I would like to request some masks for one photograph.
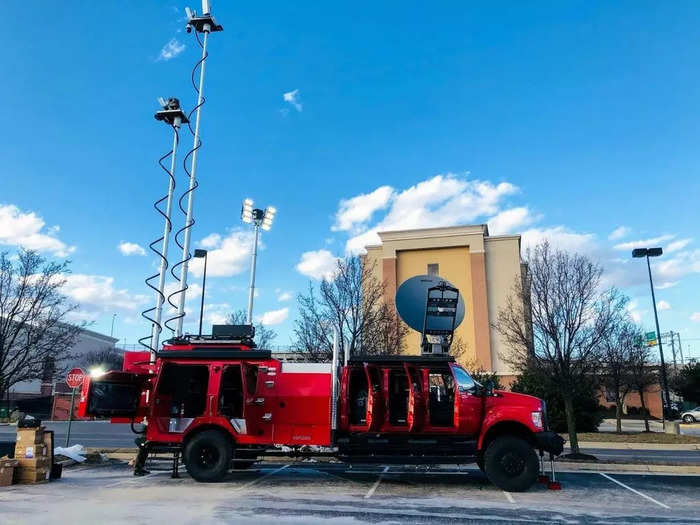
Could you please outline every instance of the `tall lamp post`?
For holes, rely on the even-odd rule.
[[[203,312],[204,308],[205,290],[206,282],[207,260],[207,250],[201,249],[195,249],[194,254],[194,258],[204,258],[203,282],[202,286],[201,303],[200,309],[199,330],[199,337],[201,338],[202,334]]]
[[[654,257],[661,256],[663,252],[661,247],[643,248],[634,249],[631,255],[635,258],[639,258],[646,257],[647,264],[655,319],[656,332],[660,355],[662,375],[662,386],[664,394],[663,407],[664,417],[666,412],[670,407],[670,397],[665,363],[660,330],[652,276],[650,265],[650,257]]]
[[[276,208],[272,206],[268,206],[265,210],[253,208],[253,200],[247,197],[243,202],[241,213],[241,218],[244,223],[252,223],[254,226],[254,242],[252,254],[250,285],[246,324],[252,324],[252,316],[254,293],[258,241],[260,228],[266,231],[270,230],[276,212]]]

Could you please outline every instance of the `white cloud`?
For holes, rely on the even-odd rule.
[[[522,233],[522,245],[523,249],[532,248],[544,240],[548,240],[552,246],[563,250],[590,255],[591,252],[597,250],[596,237],[594,234],[574,232],[563,226],[556,226],[547,228],[532,228]]]
[[[48,252],[59,257],[66,257],[76,249],[68,246],[55,236],[60,229],[57,225],[45,229],[45,221],[33,212],[22,212],[16,205],[0,205],[0,244],[18,246],[41,252]]]
[[[490,235],[496,235],[512,233],[519,233],[519,229],[532,223],[535,219],[527,207],[517,207],[502,211],[487,221]]]
[[[687,238],[685,239],[681,239],[672,242],[667,245],[664,249],[664,253],[669,254],[674,252],[679,251],[686,247],[693,239]]]
[[[653,247],[664,243],[673,239],[676,235],[668,234],[663,235],[647,239],[636,240],[618,244],[614,246],[614,249],[619,250],[631,250],[636,248]]]
[[[208,251],[207,258],[207,277],[228,277],[244,272],[249,266],[254,233],[237,229],[231,231],[224,237],[218,234],[211,234],[204,238],[200,244],[204,246],[206,242]],[[193,259],[189,263],[190,272],[199,278],[203,272],[203,258]],[[258,248],[263,249],[262,241],[258,243]]]
[[[700,312],[695,312],[691,314],[690,319],[693,323],[694,322],[700,323]]]
[[[288,301],[292,299],[292,293],[288,291],[283,291],[277,290],[277,298],[278,302],[284,302]]]
[[[299,89],[294,89],[293,91],[287,92],[283,94],[283,100],[291,105],[299,112],[303,111],[303,106],[299,99],[300,99],[299,93]]]
[[[358,195],[349,199],[340,200],[339,209],[336,214],[336,223],[330,228],[334,231],[347,231],[360,224],[364,223],[370,219],[375,211],[385,208],[393,195],[394,191],[391,186],[381,186],[370,193]]]
[[[608,237],[609,240],[618,240],[628,235],[632,230],[628,227],[624,226],[620,226],[612,231]]]
[[[666,282],[663,282],[657,285],[655,283],[655,288],[660,290],[663,289],[670,288],[676,286],[681,281],[670,281]]]
[[[146,255],[145,249],[136,243],[126,242],[119,242],[118,249],[121,253],[126,256],[137,255]]]
[[[315,280],[319,280],[323,279],[330,280],[334,278],[337,267],[338,258],[334,256],[328,250],[320,249],[322,250],[303,252],[300,262],[296,266],[297,271],[302,274]]]
[[[264,325],[277,325],[282,323],[288,318],[289,314],[289,309],[290,308],[286,307],[281,309],[264,312],[261,316],[257,316],[257,320]]]
[[[115,288],[114,284],[115,278],[106,276],[81,274],[66,274],[66,282],[62,289],[63,293],[78,304],[81,311],[100,311],[104,312],[117,310],[128,311],[135,311],[142,307],[147,300],[147,296],[139,294],[132,294],[128,290]]]
[[[176,57],[182,53],[186,48],[185,44],[180,42],[175,38],[171,38],[162,48],[156,61],[167,61],[172,59]]]
[[[200,241],[200,246],[205,249],[209,249],[216,248],[221,242],[222,238],[220,234],[216,233],[212,233]]]
[[[660,312],[661,311],[671,310],[671,305],[667,301],[661,300],[657,302],[657,308]]]
[[[408,229],[453,226],[472,222],[478,218],[498,213],[501,201],[507,196],[518,192],[518,187],[506,182],[495,184],[487,181],[471,180],[451,173],[444,175],[437,175],[399,192],[394,192],[388,211],[382,219],[375,225],[349,239],[346,244],[346,253],[363,253],[365,244],[375,244],[380,241],[375,232]]]

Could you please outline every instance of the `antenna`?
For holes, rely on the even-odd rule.
[[[176,294],[180,295],[177,307],[177,313],[175,317],[168,320],[178,319],[174,335],[179,338],[182,334],[182,329],[185,313],[184,309],[187,289],[188,265],[191,255],[189,251],[192,225],[194,224],[193,215],[193,204],[194,190],[197,186],[196,173],[198,154],[201,143],[199,136],[200,130],[201,109],[204,102],[204,84],[206,60],[208,56],[207,47],[209,33],[222,31],[223,27],[216,22],[211,14],[208,0],[203,0],[202,5],[204,13],[200,16],[188,8],[186,11],[188,16],[187,32],[191,32],[193,28],[199,42],[198,33],[203,33],[203,38],[200,44],[202,48],[202,57],[195,67],[200,66],[199,86],[197,90],[197,104],[194,109],[195,115],[195,125],[193,133],[193,147],[184,159],[191,155],[191,162],[189,172],[189,188],[182,198],[186,195],[188,199],[185,226],[179,231],[184,232],[184,242],[182,246],[182,258],[179,264],[181,268],[180,279],[180,289],[169,296],[169,300]]]
[[[454,331],[461,323],[465,316],[465,307],[464,302],[457,288],[441,277],[429,275],[419,275],[404,281],[399,287],[396,293],[395,300],[396,307],[400,316],[409,327],[421,333],[421,349],[423,354],[447,353],[452,341]]]

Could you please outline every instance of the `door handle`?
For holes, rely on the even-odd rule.
[[[270,421],[272,418],[272,414],[270,413],[266,413],[262,416],[262,420],[266,421]]]
[[[265,398],[261,397],[254,399],[254,404],[257,405],[263,405],[265,402]]]

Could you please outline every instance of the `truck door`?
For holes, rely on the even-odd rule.
[[[379,430],[384,423],[386,413],[385,408],[385,401],[383,393],[382,368],[366,364],[364,365],[369,381],[369,388],[367,410],[367,422],[369,426],[369,430]]]
[[[272,399],[274,391],[274,383],[277,371],[271,377],[261,372],[257,364],[244,364],[244,380],[245,418],[249,435],[264,439],[272,439],[274,408],[274,400]]]
[[[457,387],[455,407],[455,423],[460,434],[471,435],[476,435],[480,432],[483,413],[483,408],[484,398],[477,391],[477,384],[464,369],[456,365],[451,365]]]
[[[78,413],[80,417],[94,416],[101,417],[109,417],[130,418],[143,417],[145,413],[145,403],[142,399],[149,376],[127,372],[111,371],[99,377],[87,377],[84,381],[81,392]]]
[[[423,425],[425,416],[425,399],[423,389],[423,384],[422,375],[419,369],[412,365],[405,363],[404,365],[407,377],[409,378],[409,383],[410,387],[409,392],[408,415],[407,421],[409,431],[417,431],[421,429]]]

